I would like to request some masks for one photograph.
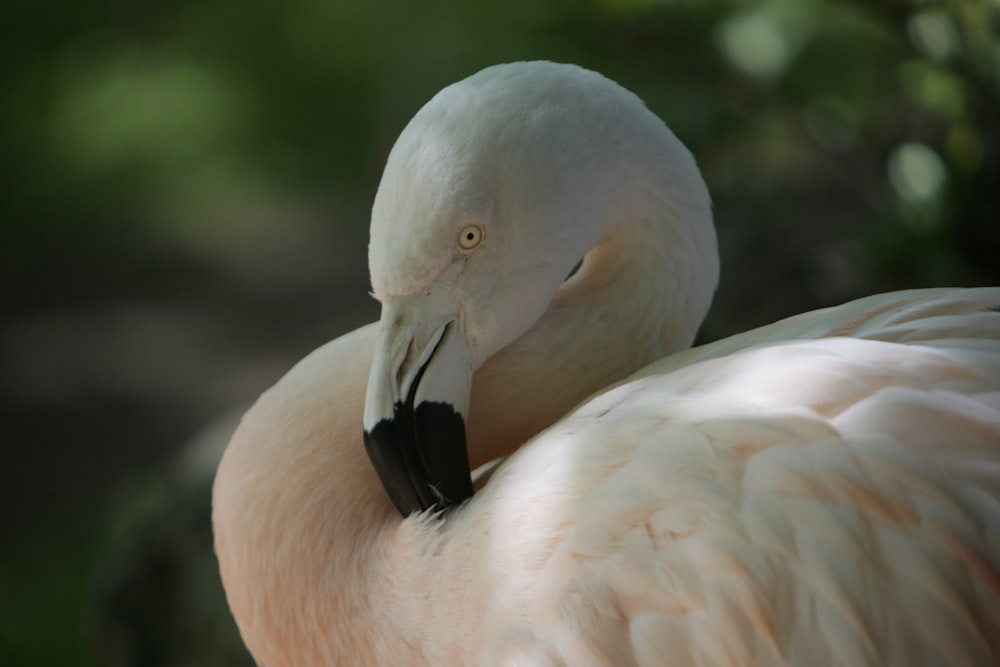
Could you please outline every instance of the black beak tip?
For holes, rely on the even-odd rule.
[[[412,419],[417,451],[424,457],[424,463],[430,488],[435,497],[435,504],[444,509],[450,509],[461,504],[473,495],[473,489],[466,442],[464,419],[450,404],[442,402],[425,402],[417,405]]]
[[[466,446],[464,419],[451,405],[443,402],[424,402],[416,405],[410,415],[401,402],[397,404],[393,418],[380,420],[370,431],[366,429],[364,435],[366,449],[385,489],[402,515],[407,516],[414,512],[436,508],[446,513],[472,496],[473,490]]]
[[[364,429],[364,441],[367,454],[375,469],[383,486],[400,513],[405,516],[422,509],[410,483],[410,472],[407,468],[402,446],[399,425],[395,419],[382,419],[370,430]]]

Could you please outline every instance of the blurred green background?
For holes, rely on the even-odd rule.
[[[0,525],[0,665],[249,665],[224,604],[210,547],[208,490],[215,462],[240,409],[311,348],[378,316],[366,292],[367,214],[387,151],[409,117],[438,89],[491,63],[540,58],[577,63],[605,73],[642,96],[695,153],[713,193],[723,261],[722,283],[701,340],[710,340],[804,310],[892,288],[1000,283],[1000,9],[996,0],[885,2],[631,0],[470,2],[185,0],[169,3],[86,1],[12,4],[4,8],[0,90],[2,173],[0,268],[0,409],[3,413]]]

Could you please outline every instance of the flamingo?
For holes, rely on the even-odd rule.
[[[636,96],[601,75],[572,65],[531,62],[492,66],[439,92],[407,125],[390,153],[372,210],[369,258],[373,294],[382,304],[381,320],[335,339],[302,360],[245,414],[219,465],[212,498],[215,545],[230,608],[256,661],[268,667],[355,665],[1000,665],[1000,288],[914,290],[878,295],[800,315],[702,347],[690,347],[717,284],[718,262],[709,195],[690,152]],[[500,459],[485,482],[468,471]]]

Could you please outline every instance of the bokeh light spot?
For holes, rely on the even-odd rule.
[[[910,61],[899,66],[898,73],[902,87],[908,94],[925,107],[941,117],[949,119],[958,119],[966,109],[966,92],[964,84],[951,73],[924,61]]]
[[[723,22],[717,31],[717,40],[723,54],[732,66],[755,78],[772,81],[782,74],[787,67],[790,57],[789,44],[774,18],[762,12],[755,12],[750,14],[735,16]]]
[[[945,181],[946,169],[940,157],[934,149],[920,142],[907,142],[899,146],[890,154],[888,168],[889,177],[893,187],[901,199],[907,202],[922,202],[933,199],[938,195]]]
[[[913,15],[907,20],[906,27],[911,43],[923,54],[934,61],[943,61],[957,50],[958,39],[955,27],[949,18],[940,11],[925,11]]]

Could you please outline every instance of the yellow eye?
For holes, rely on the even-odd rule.
[[[483,235],[483,231],[481,227],[475,224],[471,224],[464,227],[461,231],[458,238],[458,243],[460,248],[465,251],[469,251],[474,249],[482,243]]]

